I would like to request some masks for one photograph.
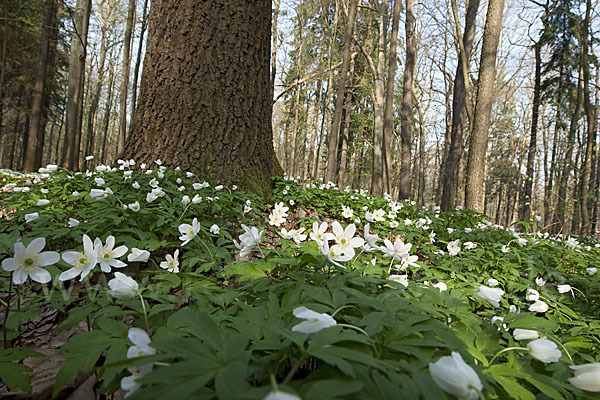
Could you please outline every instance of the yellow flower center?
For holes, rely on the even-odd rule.
[[[39,264],[38,255],[36,254],[30,254],[22,259],[21,264],[21,269],[25,271],[26,272],[30,272],[38,268]]]

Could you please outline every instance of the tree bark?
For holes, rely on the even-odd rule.
[[[450,134],[450,143],[448,147],[448,152],[444,168],[442,172],[442,188],[441,209],[446,212],[455,206],[458,181],[458,174],[464,149],[464,137],[466,126],[467,115],[466,108],[469,100],[467,98],[467,89],[469,86],[469,77],[468,73],[476,27],[476,19],[480,1],[478,0],[469,0],[465,20],[465,26],[462,38],[462,42],[459,38],[459,57],[455,77],[452,105],[452,122]]]
[[[201,2],[193,0],[167,0],[151,5],[147,50],[141,82],[139,104],[134,115],[135,129],[128,139],[121,157],[149,163],[161,158],[163,165],[189,170],[214,183],[235,184],[241,188],[269,196],[272,176],[282,173],[273,148],[271,119],[272,105],[270,72],[271,22],[271,0],[217,0]]]
[[[29,131],[28,139],[24,156],[24,169],[27,171],[35,171],[41,167],[41,159],[36,160],[36,156],[39,151],[38,147],[42,146],[44,133],[42,121],[43,115],[44,96],[46,89],[46,74],[49,57],[51,31],[53,28],[53,22],[55,18],[57,9],[57,5],[55,0],[47,0],[45,6],[45,12],[42,25],[35,82],[33,86],[33,94],[31,104]]]
[[[358,0],[350,0],[349,5],[344,36],[343,59],[342,65],[340,71],[340,77],[338,81],[338,87],[336,93],[335,107],[333,116],[327,139],[327,147],[326,182],[335,182],[336,172],[338,141],[341,123],[345,89],[350,61],[352,40],[354,29],[354,22],[356,18],[356,13]]]
[[[127,109],[128,87],[130,75],[131,49],[131,43],[134,21],[134,17],[136,6],[136,0],[129,0],[128,10],[125,33],[124,34],[123,60],[122,67],[122,73],[120,87],[119,128],[119,132],[117,144],[117,153],[121,153],[127,137]]]
[[[412,135],[411,131],[412,123],[413,81],[416,61],[416,42],[414,28],[414,0],[406,0],[406,19],[405,23],[406,39],[406,59],[404,72],[403,89],[403,99],[401,113],[401,166],[400,177],[399,198],[403,200],[411,197],[411,181],[410,177],[411,159],[411,147]]]
[[[596,142],[596,113],[593,109],[590,98],[590,67],[588,63],[589,29],[590,14],[592,5],[590,0],[586,0],[586,12],[582,27],[581,37],[582,39],[581,60],[583,71],[583,94],[584,98],[583,103],[587,121],[586,144],[586,148],[581,175],[581,216],[582,234],[587,235],[591,235],[590,197],[590,180],[593,162],[594,149]],[[595,187],[592,191],[592,195],[595,193]]]
[[[79,149],[77,145],[81,134],[81,117],[83,96],[82,83],[84,79],[85,63],[87,47],[87,37],[91,10],[92,0],[78,0],[74,17],[74,28],[75,30],[71,36],[71,49],[69,65],[69,74],[67,100],[67,111],[65,127],[65,140],[61,160],[61,165],[66,168],[74,170],[79,166]]]
[[[131,109],[130,115],[133,116],[137,103],[137,96],[139,76],[139,72],[141,64],[141,59],[142,51],[144,40],[145,33],[147,29],[148,17],[148,13],[147,9],[149,0],[144,0],[144,4],[142,13],[142,17],[140,31],[140,36],[138,48],[134,70],[134,76],[132,84],[132,88]],[[130,133],[133,129],[133,120],[131,120],[129,128]]]
[[[534,166],[537,147],[537,130],[539,115],[541,88],[541,43],[539,40],[534,44],[535,64],[534,91],[533,97],[531,131],[527,158],[526,173],[524,179],[524,183],[522,191],[521,207],[519,213],[519,219],[522,221],[529,221],[531,217],[532,190],[534,175]]]
[[[345,185],[347,166],[347,157],[349,136],[352,110],[352,91],[348,90],[346,94],[344,124],[341,137],[340,160],[338,175],[338,187],[341,191]],[[355,67],[355,58],[352,56],[350,68],[349,82],[351,83],[354,77]]]
[[[476,211],[483,211],[483,194],[485,164],[485,157],[487,148],[488,132],[490,126],[491,108],[494,96],[495,67],[497,48],[502,27],[504,0],[489,0],[484,30],[477,89],[477,97],[467,163],[467,179],[465,197],[466,207]]]
[[[402,5],[402,0],[394,0],[392,16],[392,25],[390,41],[390,48],[388,66],[388,73],[386,91],[386,100],[384,114],[383,160],[384,158],[383,173],[383,185],[386,192],[390,194],[392,190],[391,181],[391,167],[392,159],[391,155],[392,151],[391,145],[392,139],[392,135],[394,128],[393,108],[394,102],[394,93],[397,62],[397,47],[400,16]]]

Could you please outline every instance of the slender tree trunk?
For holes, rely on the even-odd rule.
[[[77,147],[78,141],[81,135],[81,117],[83,93],[82,90],[82,83],[84,79],[85,63],[87,47],[87,38],[92,2],[92,0],[78,0],[74,18],[74,26],[75,30],[71,39],[71,49],[69,65],[69,74],[67,100],[67,106],[65,142],[61,159],[61,165],[72,170],[78,167],[79,163],[79,148]]]
[[[346,93],[345,106],[345,115],[341,138],[340,161],[338,173],[338,187],[340,190],[344,188],[346,179],[347,163],[347,157],[349,136],[352,110],[352,91],[348,90]],[[352,56],[350,68],[350,73],[348,81],[351,84],[354,77],[355,67],[355,58]]]
[[[49,55],[51,31],[53,27],[53,21],[55,18],[57,6],[55,0],[46,0],[45,13],[42,25],[35,82],[33,86],[33,95],[31,103],[31,107],[29,129],[29,133],[24,154],[24,169],[27,171],[34,171],[41,167],[41,158],[36,164],[36,156],[38,153],[38,148],[42,145],[44,133],[42,126],[44,97],[46,82],[46,72],[48,63]]]
[[[140,31],[140,36],[138,48],[134,70],[134,76],[132,84],[132,88],[131,109],[130,115],[133,115],[137,104],[137,96],[139,77],[139,73],[142,62],[141,59],[145,33],[147,29],[148,13],[147,9],[149,0],[144,0],[144,3]],[[130,120],[129,132],[133,131],[133,120]]]
[[[317,171],[315,171],[313,167],[315,155],[318,132],[319,111],[322,97],[322,80],[319,79],[316,84],[316,93],[317,95],[315,103],[313,105],[313,118],[311,126],[312,129],[311,134],[307,164],[306,169],[306,176],[315,176],[316,178]]]
[[[383,183],[384,189],[387,193],[391,193],[392,189],[391,182],[391,169],[392,159],[391,155],[392,151],[391,144],[394,127],[394,91],[396,79],[397,53],[397,47],[400,16],[402,5],[402,0],[394,0],[392,18],[392,27],[390,41],[390,46],[386,92],[384,116],[383,160],[384,158],[383,173]]]
[[[564,159],[564,165],[560,176],[558,188],[557,210],[555,222],[556,224],[556,228],[564,229],[566,222],[566,205],[567,187],[572,168],[575,139],[582,106],[582,90],[583,72],[580,65],[577,87],[575,109],[570,120],[569,131],[567,141],[567,147]]]
[[[469,76],[468,71],[476,28],[476,19],[480,1],[478,0],[469,0],[465,20],[465,26],[462,39],[459,43],[459,57],[455,77],[452,105],[452,122],[450,136],[450,143],[448,147],[448,153],[445,164],[445,168],[442,171],[442,192],[441,209],[447,211],[453,208],[456,203],[456,189],[459,184],[458,176],[464,149],[464,140],[466,125],[468,100]],[[457,7],[454,0],[453,2],[453,8]],[[458,24],[458,17],[455,23]],[[457,36],[460,34],[457,30]]]
[[[340,130],[345,88],[350,62],[352,40],[354,29],[354,23],[356,16],[357,4],[359,0],[349,0],[348,13],[344,35],[343,60],[340,70],[340,77],[338,81],[338,86],[336,94],[335,108],[331,126],[328,133],[327,149],[326,182],[335,182],[336,171],[338,140]]]
[[[277,60],[278,38],[278,26],[277,26],[280,9],[280,4],[281,0],[275,0],[273,10],[273,24],[271,56],[271,84],[272,90],[274,89],[277,69]]]
[[[99,103],[105,71],[105,65],[107,50],[107,46],[106,29],[102,29],[101,38],[101,42],[100,57],[98,67],[96,86],[90,102],[90,108],[87,115],[86,129],[88,140],[84,153],[86,155],[93,155],[94,142],[95,138],[95,120]]]
[[[101,162],[102,164],[106,163],[107,157],[107,142],[111,116],[111,112],[113,101],[113,92],[115,83],[115,79],[114,66],[111,65],[110,72],[107,97],[105,105],[105,110],[103,122],[104,122],[103,133],[102,137],[101,158]]]
[[[416,41],[414,31],[414,0],[406,0],[406,20],[405,24],[406,38],[406,60],[404,72],[403,91],[403,99],[401,113],[401,168],[400,177],[399,198],[403,200],[411,197],[411,181],[410,177],[411,157],[411,145],[412,135],[411,133],[412,121],[413,80],[416,61]]]
[[[117,144],[117,153],[121,153],[127,138],[127,109],[128,87],[130,75],[131,47],[132,34],[134,23],[134,18],[136,6],[136,0],[129,0],[128,11],[126,26],[124,37],[122,72],[120,88],[119,125],[119,132]]]
[[[587,235],[591,235],[590,196],[590,180],[593,162],[593,155],[596,142],[596,114],[592,106],[590,98],[590,67],[588,63],[588,48],[589,26],[591,7],[591,0],[586,0],[586,12],[582,27],[581,38],[582,45],[581,50],[581,60],[583,71],[583,103],[587,121],[586,142],[586,148],[581,175],[581,214],[582,234]]]
[[[1,160],[0,165],[4,165],[5,144],[8,145],[8,140],[3,138],[7,135],[3,127],[4,117],[4,88],[6,73],[7,50],[8,30],[8,14],[5,10],[3,29],[2,50],[0,64],[0,158]]]
[[[287,171],[290,176],[294,177],[297,169],[296,158],[297,142],[297,138],[300,122],[300,114],[301,105],[300,105],[302,85],[298,85],[295,89],[294,111],[294,115],[292,129],[291,141],[289,149],[291,150],[290,159],[290,163],[288,171]],[[299,15],[299,33],[300,43],[298,49],[298,57],[296,66],[298,79],[302,76],[303,48],[303,27],[304,21]]]
[[[474,115],[473,128],[471,135],[467,165],[467,180],[465,196],[466,208],[478,211],[483,211],[484,181],[485,159],[493,98],[495,77],[495,66],[497,50],[502,25],[504,0],[489,0],[483,37],[478,81],[476,106]]]
[[[535,172],[534,167],[535,158],[537,147],[537,130],[539,114],[541,89],[541,44],[539,40],[534,46],[535,64],[534,91],[532,109],[532,119],[529,146],[527,158],[526,173],[524,179],[524,183],[522,191],[522,203],[519,214],[519,219],[523,221],[529,221],[531,217],[532,197],[532,189],[534,176]]]

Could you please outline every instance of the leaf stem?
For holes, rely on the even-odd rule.
[[[501,354],[508,351],[515,350],[522,350],[529,351],[529,349],[528,348],[520,347],[509,347],[500,351],[494,355],[489,364],[490,365],[492,365],[495,359]]]
[[[145,328],[147,333],[149,333],[149,329],[147,312],[145,304],[145,301],[141,293],[141,291],[138,291],[139,298],[140,298],[144,316]]]

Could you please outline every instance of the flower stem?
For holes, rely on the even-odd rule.
[[[147,312],[144,299],[141,293],[141,291],[138,291],[139,298],[140,298],[144,316],[145,328],[147,333],[149,333],[149,329]]]
[[[8,340],[6,322],[9,314],[11,298],[12,284],[12,279],[13,273],[11,272],[9,280],[9,287],[7,297],[7,301],[5,313],[3,321],[3,341],[4,343],[3,348],[6,349],[8,348]]]
[[[365,331],[363,329],[353,325],[343,323],[339,323],[338,326],[350,328],[355,330],[361,333],[370,338],[370,335]]]
[[[500,351],[494,355],[489,364],[490,365],[492,365],[495,359],[502,353],[513,350],[522,350],[529,351],[529,349],[528,348],[520,347],[509,347]]]
[[[274,374],[271,373],[270,376],[270,380],[273,387],[274,391],[278,391],[278,387],[276,379],[274,375]]]

